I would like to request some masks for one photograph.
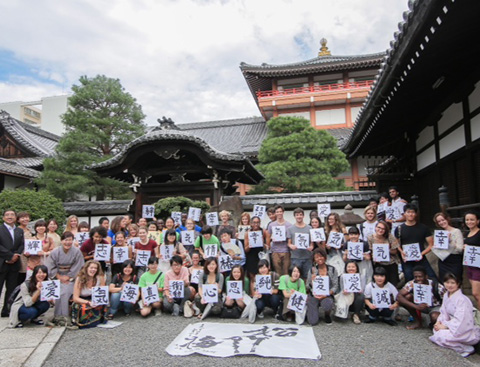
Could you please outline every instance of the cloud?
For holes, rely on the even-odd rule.
[[[150,124],[164,115],[178,122],[200,121],[260,115],[239,69],[239,62],[283,64],[316,57],[320,38],[325,37],[333,54],[339,55],[373,53],[385,50],[407,5],[406,1],[390,0],[297,0],[293,1],[271,0],[213,0],[209,1],[197,0],[160,1],[154,0],[126,0],[120,1],[92,0],[60,2],[49,0],[34,2],[22,0],[6,2],[0,5],[1,15],[0,34],[9,36],[0,38],[0,49],[12,59],[21,60],[22,67],[10,68],[0,74],[0,101],[10,101],[13,97],[24,100],[37,99],[50,95],[44,93],[59,94],[76,82],[81,75],[93,76],[101,74],[120,79],[123,85],[141,104]]]

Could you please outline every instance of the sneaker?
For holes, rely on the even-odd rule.
[[[470,353],[468,352],[464,352],[460,354],[462,357],[466,358],[472,354],[474,352]]]
[[[175,316],[179,316],[180,312],[180,307],[179,305],[175,303],[173,306],[173,308],[172,315]]]
[[[352,320],[353,318],[353,323],[356,324],[361,324],[361,321],[358,315],[356,314],[354,314]]]
[[[162,311],[159,309],[155,309],[154,312],[154,316],[160,316],[162,315]]]
[[[14,327],[17,328],[23,328],[24,324],[23,326],[23,323],[19,322],[21,323],[19,323]]]
[[[391,326],[397,326],[398,324],[397,322],[392,319],[383,319],[383,322]]]
[[[365,319],[364,322],[365,323],[369,324],[370,323],[375,323],[376,321],[376,319],[373,319],[369,317]]]
[[[280,314],[275,314],[274,318],[279,321],[284,321],[284,319],[282,315]]]
[[[32,323],[36,325],[44,325],[44,321],[40,319],[32,319],[31,322]]]
[[[264,317],[264,312],[263,311],[259,313],[258,312],[257,316],[259,319],[263,319]]]
[[[114,316],[113,314],[109,314],[106,316],[106,320],[113,320]]]
[[[325,320],[326,324],[332,324],[332,319],[330,315],[325,315]]]
[[[194,314],[194,312],[192,308],[192,302],[190,301],[186,301],[184,305],[184,313],[183,311],[184,317],[189,318],[193,316]]]

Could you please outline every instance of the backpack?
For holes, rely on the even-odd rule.
[[[12,306],[15,301],[20,293],[21,285],[18,285],[13,291],[9,297],[7,301],[6,307],[8,311],[9,313],[10,311]]]

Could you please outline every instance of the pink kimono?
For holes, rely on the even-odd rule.
[[[445,294],[438,319],[443,324],[449,328],[436,331],[430,338],[431,341],[443,347],[452,349],[461,354],[470,354],[474,352],[474,345],[480,341],[480,328],[474,324],[473,306],[470,300],[459,290],[450,295],[447,293]]]

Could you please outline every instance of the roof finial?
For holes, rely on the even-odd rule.
[[[319,58],[321,56],[330,56],[331,54],[331,53],[326,45],[327,43],[327,39],[323,38],[320,41],[321,46],[320,51],[318,54]]]

